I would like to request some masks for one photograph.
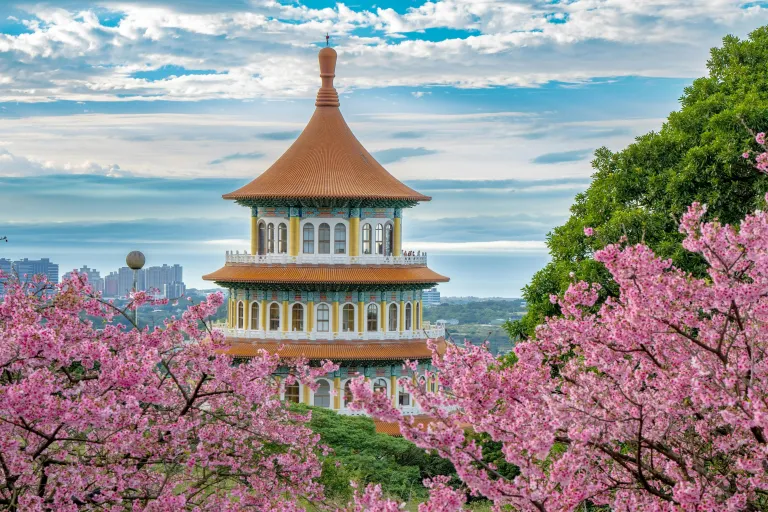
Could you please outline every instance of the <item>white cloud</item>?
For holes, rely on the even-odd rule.
[[[98,10],[70,10],[33,5],[22,19],[31,32],[14,35],[0,34],[0,78],[0,101],[102,100],[123,101],[138,99],[198,100],[215,98],[312,97],[318,84],[315,45],[327,30],[340,54],[338,83],[347,88],[444,85],[474,88],[496,86],[536,85],[550,81],[582,82],[593,78],[629,75],[691,77],[703,73],[708,49],[727,33],[742,34],[767,20],[768,10],[741,0],[576,0],[554,4],[544,0],[489,1],[441,0],[425,3],[402,14],[391,9],[359,10],[340,3],[333,8],[314,9],[298,4],[285,5],[271,0],[252,4],[249,9],[220,6],[219,10],[194,8],[183,1],[168,1],[167,5],[126,2],[102,4],[112,12],[123,15],[117,26],[102,26]],[[192,69],[213,69],[221,74],[182,76],[152,81],[130,77],[133,72],[171,64]],[[424,40],[417,33],[433,29],[449,29],[460,31],[436,41]]]
[[[68,162],[57,164],[51,161],[37,160],[14,154],[4,148],[0,148],[0,177],[19,177],[39,175],[62,174],[95,174],[116,177],[128,174],[121,169],[119,165],[103,165],[87,160],[74,163]]]

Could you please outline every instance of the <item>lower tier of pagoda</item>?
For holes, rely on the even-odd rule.
[[[395,362],[399,364],[406,360],[429,360],[433,355],[425,340],[398,341],[392,340],[385,340],[374,342],[363,340],[355,340],[311,341],[305,340],[289,341],[261,340],[257,341],[240,338],[226,337],[229,346],[227,353],[238,358],[249,358],[258,355],[260,350],[264,350],[271,354],[277,354],[284,359],[292,359],[303,358],[310,360],[330,360],[341,363],[350,362],[386,363]],[[445,350],[446,343],[443,338],[433,339],[436,345],[437,351],[441,355]]]

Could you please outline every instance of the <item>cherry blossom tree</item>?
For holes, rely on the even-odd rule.
[[[321,501],[323,488],[315,482],[321,471],[317,436],[305,425],[307,417],[290,412],[279,400],[279,384],[273,377],[279,359],[264,353],[246,363],[234,364],[232,358],[218,352],[222,339],[203,321],[224,302],[220,293],[199,304],[190,306],[181,317],[168,319],[162,329],[127,329],[112,321],[125,312],[94,294],[85,276],[77,274],[57,286],[36,278],[27,285],[11,278],[5,285],[5,298],[0,303],[0,510],[245,510],[298,510],[300,500]],[[301,363],[293,369],[295,378],[308,382],[333,368],[330,364],[311,370]],[[131,309],[152,300],[141,291],[133,296]],[[97,329],[93,319],[106,325]]]
[[[695,278],[658,258],[644,245],[612,244],[594,255],[606,266],[621,291],[598,305],[599,285],[575,281],[562,298],[552,297],[564,313],[537,328],[536,339],[516,344],[514,362],[505,366],[482,346],[449,346],[443,355],[432,351],[439,391],[423,389],[406,379],[400,381],[433,420],[425,428],[393,408],[387,397],[373,392],[361,378],[351,386],[358,405],[379,419],[398,422],[406,438],[451,460],[469,492],[520,510],[541,511],[577,510],[588,505],[606,505],[617,511],[768,510],[768,214],[762,210],[746,217],[738,227],[703,221],[707,208],[694,203],[679,223],[686,249],[701,256],[708,264],[708,278]],[[505,459],[519,468],[519,475],[509,479],[483,460],[482,448],[467,434],[468,428],[502,443]],[[757,166],[768,166],[766,152],[756,155]],[[587,229],[584,236],[599,236],[598,230]],[[759,133],[757,142],[762,145],[766,137]]]

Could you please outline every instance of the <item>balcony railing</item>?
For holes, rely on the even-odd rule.
[[[301,254],[297,256],[291,256],[285,253],[277,254],[254,255],[237,251],[226,251],[226,263],[253,264],[328,264],[351,265],[427,265],[427,258],[426,254],[392,256],[380,255],[369,255],[351,256],[343,254]]]
[[[445,329],[443,325],[438,325],[416,331],[382,331],[360,332],[341,332],[337,333],[327,332],[303,331],[269,331],[259,330],[218,328],[227,337],[246,339],[284,341],[295,340],[392,340],[433,339],[445,336]]]

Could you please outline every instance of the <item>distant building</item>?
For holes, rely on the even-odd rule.
[[[162,297],[175,298],[184,295],[187,289],[183,281],[183,267],[177,264],[171,265],[164,264],[160,266],[147,267],[136,272],[136,286],[137,290],[145,291],[156,290],[155,296]],[[134,271],[127,267],[122,267],[116,272],[112,272],[104,278],[104,296],[111,297],[127,297],[133,289],[134,283]]]
[[[119,297],[119,276],[117,272],[109,272],[111,273],[104,278],[104,297]]]
[[[59,268],[58,264],[52,263],[48,258],[44,258],[37,260],[30,260],[26,258],[14,261],[0,257],[0,269],[5,274],[12,275],[16,275],[21,279],[32,280],[34,276],[41,275],[45,275],[49,283],[55,284],[59,282]],[[0,282],[0,295],[4,294],[4,286]]]
[[[91,269],[87,266],[82,266],[78,271],[78,273],[86,275],[90,284],[95,292],[104,292],[104,279],[100,275],[100,271],[93,269]],[[71,277],[71,272],[68,272],[63,275],[63,279],[67,279]]]
[[[24,258],[25,259],[14,261],[12,264],[13,269],[21,278],[25,275],[31,278],[36,275],[45,275],[50,283],[59,283],[59,265],[51,262],[48,258],[44,258],[37,260],[31,260]]]
[[[422,295],[422,299],[425,306],[440,305],[441,301],[440,292],[435,288],[431,288],[431,289],[423,291]]]
[[[11,275],[12,271],[12,262],[10,259],[0,258],[0,272],[6,276]],[[7,278],[0,278],[0,296],[4,295],[4,286],[3,282],[8,279]]]
[[[156,289],[166,296],[165,291],[166,286],[175,283],[180,283],[183,287],[183,270],[182,266],[175,264],[171,266],[164,264],[160,266],[149,267],[143,270],[146,277],[145,287],[140,289],[152,290]]]
[[[184,296],[186,291],[186,287],[184,283],[179,281],[175,281],[164,285],[163,293],[165,297],[171,299],[180,298]]]

